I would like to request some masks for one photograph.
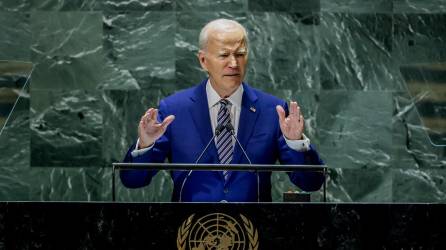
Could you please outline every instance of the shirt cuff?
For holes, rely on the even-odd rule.
[[[139,137],[136,143],[135,148],[131,153],[132,157],[137,157],[145,153],[151,149],[153,148],[154,144],[153,144],[150,146],[146,148],[140,149],[138,148],[139,144]]]
[[[292,149],[299,152],[305,152],[309,150],[310,150],[310,139],[308,138],[303,134],[303,139],[301,140],[290,140],[283,136],[285,140],[287,145]]]

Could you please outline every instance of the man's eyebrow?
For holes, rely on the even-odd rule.
[[[246,47],[242,47],[244,48],[240,48],[236,49],[234,53],[245,53],[247,51]],[[232,51],[229,49],[224,48],[222,49],[221,49],[217,52],[220,53],[229,53]]]

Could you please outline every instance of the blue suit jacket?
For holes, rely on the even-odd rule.
[[[194,163],[208,142],[213,136],[205,87],[207,80],[196,86],[176,93],[160,101],[159,110],[159,120],[163,120],[168,115],[175,115],[175,119],[168,127],[164,135],[157,140],[153,148],[143,155],[132,157],[131,153],[134,149],[135,145],[130,148],[125,157],[124,162],[164,162],[166,158],[173,163]],[[281,105],[287,110],[287,103],[275,97],[250,87],[246,83],[242,83],[244,88],[241,111],[237,136],[253,164],[275,164],[278,159],[283,164],[323,164],[314,148],[304,153],[295,151],[288,147],[280,130],[276,105]],[[255,172],[231,172],[226,183],[221,171],[193,171],[186,180],[181,196],[181,201],[209,202],[221,200],[243,202],[257,201],[257,177]],[[302,189],[308,191],[318,190],[322,185],[324,178],[321,173],[303,172],[294,172],[289,174],[291,181]],[[127,187],[134,188],[145,186],[149,184],[156,171],[134,170],[120,171],[121,182]],[[271,172],[261,172],[259,185],[260,189],[259,197],[261,201],[271,201]],[[174,187],[171,201],[178,201],[181,187],[188,171],[171,171]],[[200,163],[219,163],[216,146],[213,142],[200,161]],[[248,163],[240,148],[236,144],[232,164]]]

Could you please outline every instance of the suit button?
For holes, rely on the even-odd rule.
[[[226,187],[224,190],[224,194],[225,192],[227,194],[229,191],[228,187],[227,189]]]

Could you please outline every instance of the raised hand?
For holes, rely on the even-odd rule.
[[[162,123],[158,123],[157,117],[158,115],[158,109],[149,108],[146,112],[141,118],[138,128],[139,143],[138,148],[145,148],[151,146],[158,139],[163,135],[166,130],[167,126],[175,119],[175,115],[170,115],[165,118]]]
[[[300,140],[304,137],[302,137],[304,129],[304,119],[300,111],[300,107],[298,106],[297,102],[291,101],[289,107],[289,113],[288,117],[285,117],[285,111],[282,106],[278,105],[276,108],[279,118],[279,124],[282,132],[285,137],[290,140]]]

